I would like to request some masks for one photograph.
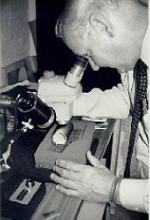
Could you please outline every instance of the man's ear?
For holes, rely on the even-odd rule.
[[[105,32],[105,35],[106,33],[109,37],[113,38],[115,34],[114,28],[112,23],[111,22],[105,15],[98,13],[94,13],[90,15],[89,22],[93,29],[95,29],[95,31],[101,32]]]

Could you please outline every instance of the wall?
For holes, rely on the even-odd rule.
[[[36,42],[35,43],[34,45],[33,37],[33,35],[36,41],[36,23],[35,20],[36,22],[36,0],[28,0],[28,20],[30,24],[30,28],[31,26],[33,33],[32,31],[32,35],[31,32],[29,33],[30,41],[29,40],[30,46],[29,45],[30,52],[29,50],[30,56],[32,56],[36,55],[36,51],[35,46]]]
[[[29,18],[30,20],[32,12],[35,18],[35,9],[34,4],[35,0],[1,0],[0,3],[0,8],[1,30],[0,39],[1,43],[0,50],[0,65],[1,69],[0,76],[0,86],[7,84],[7,80],[5,75],[6,73],[6,67],[12,64],[29,56],[37,55],[36,54],[36,53],[31,33],[28,22]],[[32,6],[31,8],[29,7]]]

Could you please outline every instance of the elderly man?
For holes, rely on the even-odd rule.
[[[99,89],[94,89],[89,93],[83,93],[74,103],[74,115],[87,116],[94,118],[102,117],[113,118],[127,118],[134,102],[135,86],[135,78],[133,74],[134,66],[140,57],[148,66],[148,7],[136,0],[71,0],[67,2],[65,10],[57,24],[57,33],[71,50],[76,54],[87,58],[93,70],[97,70],[101,67],[109,67],[117,69],[121,76],[122,83],[110,90],[102,91]],[[87,153],[87,157],[92,166],[76,164],[70,161],[61,160],[57,160],[54,169],[59,175],[52,173],[51,178],[57,183],[56,188],[63,193],[91,201],[102,203],[111,202],[113,196],[116,196],[112,200],[126,208],[142,212],[148,212],[148,193],[149,189],[148,180],[149,167],[148,160],[148,121],[149,109],[139,123],[139,133],[138,140],[135,147],[138,164],[138,168],[142,179],[132,179],[128,178],[118,179],[89,152]]]

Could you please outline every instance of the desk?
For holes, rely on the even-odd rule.
[[[49,156],[47,156],[47,153],[41,158],[41,154],[43,151],[43,147],[47,149],[46,152],[48,152],[49,147],[49,143],[50,137],[53,131],[53,128],[47,135],[44,140],[39,147],[35,155],[36,160],[38,165],[43,164],[41,165],[46,166],[46,161],[48,157],[51,162],[51,166],[54,166],[54,161],[58,158],[63,158],[73,160],[80,163],[86,163],[86,152],[90,149],[95,151],[95,156],[99,159],[103,158],[104,155],[112,135],[115,123],[115,120],[111,119],[112,120],[108,120],[108,125],[107,123],[106,129],[96,129],[95,123],[91,122],[80,121],[74,123],[76,129],[78,127],[83,128],[84,132],[84,138],[81,139],[74,142],[71,147],[67,147],[61,154],[56,154],[56,152],[49,152]],[[43,213],[51,212],[55,211],[61,214],[57,217],[53,219],[57,220],[82,220],[101,219],[104,211],[105,205],[101,205],[93,203],[88,203],[78,198],[71,197],[66,195],[62,194],[55,189],[55,184],[50,184],[46,183],[46,193],[43,199],[39,205],[31,219],[32,220],[44,220]],[[97,144],[96,149],[92,148],[93,142],[91,141],[97,138],[98,140]]]
[[[103,130],[100,124],[86,121],[78,120],[76,118],[72,120],[74,126],[74,130],[78,130],[79,132],[78,138],[77,138],[65,148],[63,152],[59,153],[52,150],[51,147],[51,136],[56,126],[55,124],[51,129],[44,134],[43,135],[43,131],[35,130],[37,131],[32,130],[28,133],[25,133],[20,139],[13,147],[15,159],[16,162],[27,150],[28,154],[35,152],[35,158],[37,167],[40,166],[51,168],[53,167],[57,158],[69,159],[82,164],[87,164],[86,156],[86,152],[90,149],[95,155],[99,159],[103,158],[105,153],[108,148],[108,144],[111,138],[114,128],[115,120],[109,120],[105,125]],[[55,211],[61,214],[54,220],[81,220],[102,219],[104,211],[105,205],[101,205],[96,203],[90,203],[77,198],[72,197],[62,194],[55,189],[55,184],[51,183],[42,184],[44,190],[41,189],[38,194],[35,195],[29,204],[29,206],[16,206],[16,204],[10,204],[9,198],[13,191],[13,184],[16,189],[16,179],[20,185],[20,183],[18,174],[12,171],[10,177],[6,183],[2,184],[4,189],[3,194],[3,199],[2,203],[3,209],[3,216],[13,219],[38,220],[44,220],[43,213],[51,212]],[[36,152],[35,151],[36,146],[35,142],[35,138],[38,145]],[[27,216],[33,216],[31,217],[25,217]]]

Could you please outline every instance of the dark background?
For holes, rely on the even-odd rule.
[[[48,0],[50,1],[37,0],[37,44],[38,66],[38,79],[42,76],[44,70],[54,70],[57,75],[61,74],[62,75],[66,75],[66,74],[74,64],[75,57],[73,53],[67,47],[62,41],[61,39],[55,36],[55,26],[57,19],[63,8],[65,0]],[[85,72],[82,80],[83,90],[87,92],[91,90],[94,87],[98,87],[104,90],[111,88],[113,85],[117,85],[120,81],[120,77],[115,69],[103,68],[99,68],[101,70],[94,72],[91,68],[89,64]]]

